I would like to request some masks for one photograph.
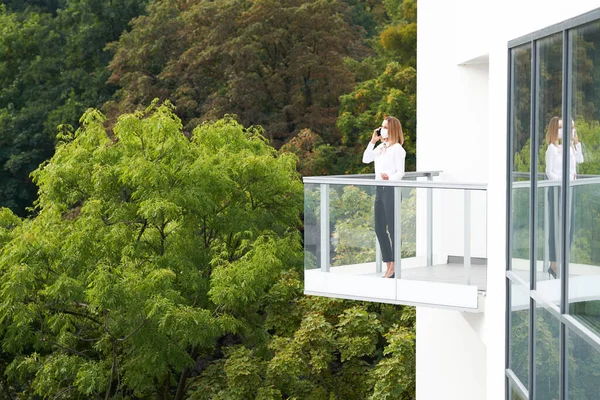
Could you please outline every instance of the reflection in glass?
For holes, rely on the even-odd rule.
[[[527,398],[521,394],[519,390],[511,383],[510,396],[510,400],[527,400]]]
[[[512,176],[513,183],[511,205],[511,247],[512,252],[511,269],[523,279],[529,282],[529,242],[530,198],[529,193],[531,185],[530,180],[530,117],[531,95],[531,44],[512,49],[511,116],[512,150]]]
[[[567,330],[568,344],[568,377],[567,381],[568,399],[573,400],[578,400],[597,399],[600,393],[600,379],[598,379],[598,371],[600,371],[600,353],[597,348],[591,346],[579,336],[575,331]]]
[[[569,275],[569,312],[593,330],[600,333],[600,181],[600,107],[600,22],[597,21],[571,31],[569,36],[572,49],[572,82],[571,80],[573,127],[571,141],[573,149],[582,151],[581,163],[575,165],[575,170],[571,172],[577,176],[573,183],[572,196],[574,220],[571,233]]]
[[[529,312],[529,298],[528,291],[512,283],[510,289],[510,300],[511,304],[510,321],[510,355],[509,366],[525,387],[529,387]]]
[[[560,344],[559,340],[560,322],[549,312],[538,304],[535,320],[536,325],[535,328],[536,335],[535,339],[536,375],[535,384],[536,388],[535,392],[535,398],[539,400],[558,400],[559,396]]]
[[[561,116],[562,112],[562,32],[537,41],[537,73],[538,91],[536,113],[538,164],[534,167],[538,177],[538,186],[537,209],[544,214],[538,214],[536,230],[537,240],[536,258],[538,267],[536,277],[538,281],[542,280],[555,279],[560,275],[560,264],[561,254],[560,250],[561,214],[562,152]],[[549,298],[559,303],[559,285],[546,286],[538,285],[540,289],[544,288]]]

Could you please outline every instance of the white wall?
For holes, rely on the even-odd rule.
[[[486,398],[486,348],[479,335],[477,320],[472,324],[458,311],[439,310],[433,308],[417,307],[417,348],[416,377],[417,381],[416,398],[421,399],[454,400],[477,399],[481,400]],[[482,314],[466,314],[471,318],[480,320],[484,318]],[[427,329],[420,328],[427,325]]]
[[[417,309],[417,400],[459,399],[504,400],[505,316],[505,230],[506,166],[507,57],[508,41],[584,13],[600,6],[597,0],[580,0],[569,2],[554,0],[456,0],[449,2],[434,0],[418,0],[417,85],[417,170],[444,170],[443,179],[464,182],[486,182],[488,186],[488,205],[486,234],[488,265],[487,295],[484,315],[477,316],[450,311]],[[450,229],[452,224],[443,224],[440,229]],[[450,252],[458,243],[448,243]]]

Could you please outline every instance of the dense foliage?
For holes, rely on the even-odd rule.
[[[307,298],[302,295],[300,276],[303,253],[297,227],[303,188],[295,169],[295,156],[277,153],[255,128],[246,129],[230,118],[197,127],[188,140],[171,106],[167,104],[120,117],[112,133],[106,130],[102,113],[89,109],[82,118],[82,127],[72,136],[64,135],[55,155],[33,174],[40,189],[36,218],[21,220],[6,209],[1,212],[0,295],[1,368],[6,377],[2,384],[11,396],[88,396],[154,398],[242,399],[321,398],[412,398],[414,390],[414,309]]]
[[[145,1],[135,0],[114,0],[109,2],[93,0],[67,1],[7,1],[9,7],[15,7],[18,13],[0,3],[0,193],[1,205],[9,207],[22,216],[35,198],[35,188],[28,175],[53,154],[57,127],[67,130],[77,126],[77,121],[86,108],[100,106],[112,96],[115,88],[106,84],[109,74],[106,66],[113,55],[104,50],[107,43],[117,40],[132,17],[140,14],[145,9]]]

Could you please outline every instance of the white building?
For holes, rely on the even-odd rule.
[[[353,194],[374,197],[375,188],[372,176],[305,178],[306,294],[417,305],[417,400],[600,399],[600,264],[600,10],[598,1],[512,0],[497,2],[478,0],[418,1],[417,88],[417,170],[427,172],[393,185],[397,197],[396,236],[402,235],[402,248],[395,248],[396,279],[382,279],[372,225],[365,223],[373,207],[358,211],[351,217],[341,212]],[[562,151],[562,139],[557,141],[552,117],[559,121],[573,120],[572,151]],[[550,174],[558,171],[559,179],[549,179],[545,165],[549,164]],[[573,165],[576,170],[561,169],[560,165]]]

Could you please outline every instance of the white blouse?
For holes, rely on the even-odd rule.
[[[546,168],[546,175],[549,180],[562,180],[562,145],[556,145],[552,144],[549,144],[545,154]],[[581,143],[578,143],[574,146],[570,146],[570,168],[569,172],[570,180],[574,180],[576,175],[576,164],[582,163],[584,161],[581,149]]]
[[[389,146],[383,143],[376,148],[374,144],[370,142],[364,152],[362,159],[363,163],[370,163],[374,161],[375,165],[375,180],[383,180],[380,174],[385,173],[389,176],[389,180],[401,180],[405,172],[405,162],[406,152],[399,143]]]

